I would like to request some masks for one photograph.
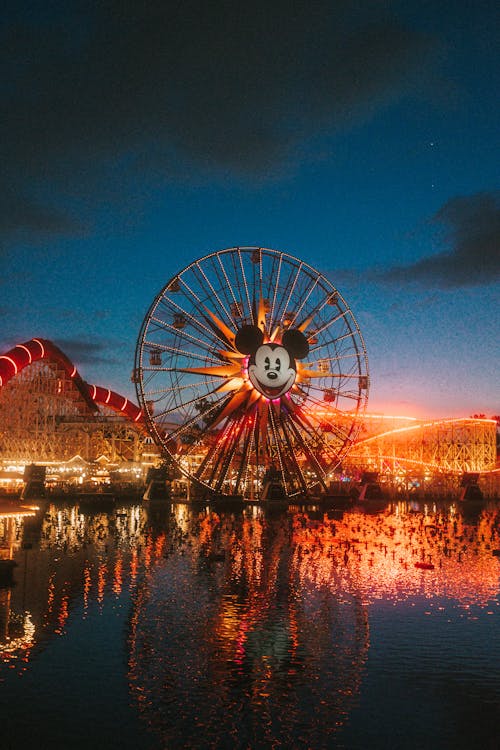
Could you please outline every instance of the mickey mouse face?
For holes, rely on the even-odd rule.
[[[256,390],[267,398],[272,399],[279,398],[290,390],[295,382],[296,376],[296,367],[295,358],[302,358],[307,355],[309,348],[307,340],[301,331],[295,329],[284,331],[281,344],[272,342],[264,343],[264,336],[261,330],[255,326],[244,326],[236,333],[235,344],[237,349],[241,352],[250,355],[248,366],[248,378]]]
[[[249,361],[248,372],[250,382],[260,393],[270,399],[277,398],[289,391],[295,382],[296,374],[295,363],[287,350],[281,345],[270,343],[260,346]]]

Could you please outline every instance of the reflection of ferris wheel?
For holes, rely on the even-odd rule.
[[[154,300],[144,320],[137,343],[134,372],[138,398],[154,441],[174,460],[184,475],[206,489],[224,495],[260,496],[265,479],[272,476],[288,497],[299,494],[318,484],[324,486],[328,475],[347,453],[355,439],[366,404],[369,384],[366,350],[358,325],[340,293],[318,271],[288,254],[263,248],[239,247],[211,253],[190,264],[170,280]]]

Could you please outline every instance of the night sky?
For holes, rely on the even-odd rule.
[[[52,339],[75,363],[84,379],[136,399],[130,377],[140,325],[153,298],[174,274],[205,253],[241,244],[284,250],[316,267],[340,290],[357,319],[367,347],[371,380],[369,411],[439,417],[500,413],[498,324],[500,260],[499,157],[499,5],[493,0],[396,1],[222,2],[65,2],[8,2],[3,11],[1,34],[3,112],[0,122],[1,178],[0,351],[37,336]]]

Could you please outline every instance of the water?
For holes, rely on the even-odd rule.
[[[255,506],[216,511],[184,504],[125,505],[108,512],[96,509],[81,513],[77,505],[48,505],[25,518],[0,515],[0,546],[17,561],[12,584],[0,588],[0,712],[3,748],[152,748],[285,748],[406,749],[499,750],[498,721],[500,714],[500,619],[499,590],[500,506],[486,503],[474,508],[403,502],[336,510],[294,508],[264,512]]]

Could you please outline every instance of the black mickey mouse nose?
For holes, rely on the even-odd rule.
[[[276,372],[272,371],[271,371],[267,373],[267,377],[272,380],[275,380],[278,376]]]

